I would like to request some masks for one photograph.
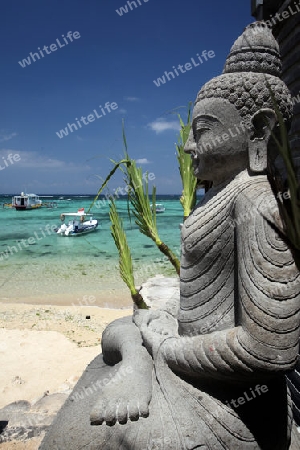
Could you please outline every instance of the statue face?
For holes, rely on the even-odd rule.
[[[192,128],[184,149],[186,153],[191,154],[195,176],[199,179],[212,181],[217,184],[247,168],[248,164],[248,158],[249,124],[247,129],[245,123],[240,116],[236,108],[227,100],[215,98],[211,98],[202,100],[196,104],[193,113],[193,117]]]

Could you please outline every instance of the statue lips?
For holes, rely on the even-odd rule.
[[[195,172],[198,169],[200,161],[197,154],[193,153],[191,153],[192,165],[192,166]]]
[[[195,177],[198,177],[198,175],[200,171],[201,159],[200,159],[198,154],[196,151],[192,150],[185,149],[185,152],[189,154],[191,154],[190,155],[192,162],[192,166],[194,173]]]

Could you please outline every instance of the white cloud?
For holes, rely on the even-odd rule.
[[[150,162],[148,159],[144,158],[139,158],[141,159],[136,159],[136,163],[139,164],[149,164]]]
[[[0,142],[8,141],[9,140],[15,137],[16,135],[17,137],[17,133],[15,132],[14,132],[10,134],[5,134],[4,132],[0,132]]]
[[[0,158],[4,157],[5,160],[9,154],[15,155],[16,154],[20,156],[20,159],[13,165],[17,168],[28,168],[41,169],[54,170],[75,171],[90,168],[87,166],[77,165],[71,162],[66,162],[58,159],[52,158],[47,157],[47,155],[42,155],[37,152],[31,151],[23,151],[4,149],[0,149]]]
[[[124,100],[126,100],[130,102],[136,102],[140,101],[140,99],[136,97],[135,97],[127,96],[129,97],[124,97]]]
[[[158,134],[168,130],[172,130],[179,131],[180,129],[180,125],[179,121],[168,121],[162,118],[159,118],[152,122],[147,125],[151,130],[156,132],[156,134]]]
[[[127,114],[127,110],[125,109],[121,109],[123,108],[119,109],[118,108],[118,113],[121,114]]]

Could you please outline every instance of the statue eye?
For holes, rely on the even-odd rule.
[[[205,132],[211,130],[207,127],[200,127],[202,128],[197,128],[194,133],[194,139],[197,140],[202,136]]]

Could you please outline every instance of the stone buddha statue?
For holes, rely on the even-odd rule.
[[[249,25],[232,47],[222,74],[204,85],[198,95],[194,106],[192,127],[185,151],[191,155],[195,174],[200,179],[214,182],[212,187],[183,224],[179,298],[162,306],[161,310],[139,310],[131,317],[115,321],[108,326],[102,337],[102,354],[92,362],[68,399],[41,445],[40,450],[110,449],[147,450],[209,450],[285,450],[289,448],[292,423],[290,399],[284,374],[294,369],[298,352],[300,317],[300,276],[282,234],[282,226],[275,197],[269,184],[267,172],[268,164],[275,164],[278,156],[274,137],[280,132],[274,105],[275,100],[287,126],[292,118],[292,105],[289,91],[279,77],[281,65],[278,46],[269,29],[262,21]]]

